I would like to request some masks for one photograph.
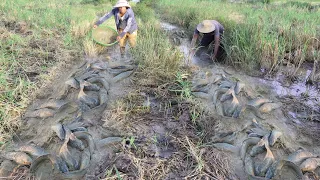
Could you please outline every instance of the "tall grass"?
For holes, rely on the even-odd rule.
[[[313,61],[315,57],[313,51],[319,51],[319,43],[312,38],[320,39],[320,31],[319,27],[320,21],[320,15],[319,10],[310,12],[307,8],[303,8],[294,4],[285,4],[285,8],[280,5],[272,4],[268,5],[264,4],[234,4],[220,1],[198,0],[158,0],[156,4],[164,19],[172,23],[178,24],[183,27],[189,30],[190,36],[197,24],[206,19],[214,19],[219,21],[225,28],[224,42],[228,58],[228,62],[232,63],[238,67],[249,69],[256,69],[260,67],[267,68],[270,72],[278,69],[289,54],[291,57],[290,62],[297,67],[300,62]]]
[[[148,7],[149,1],[146,0],[133,7],[135,14],[139,19],[138,21],[139,25],[137,46],[132,51],[133,57],[139,64],[140,73],[138,74],[139,78],[139,83],[146,85],[152,85],[156,86],[162,83],[174,80],[175,76],[178,71],[182,56],[180,51],[173,46],[171,44],[168,38],[161,28],[158,20],[154,11],[151,7]]]

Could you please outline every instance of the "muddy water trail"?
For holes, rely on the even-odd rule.
[[[306,80],[311,71],[303,69],[301,71],[302,76],[299,81],[290,84],[286,83],[286,77],[280,74],[276,78],[268,79],[249,76],[242,72],[228,66],[212,62],[208,53],[204,52],[197,56],[193,57],[189,57],[189,52],[190,40],[185,36],[178,36],[186,33],[178,27],[168,23],[162,22],[161,26],[168,34],[184,55],[184,63],[188,63],[193,71],[192,78],[192,89],[193,93],[206,109],[208,113],[218,117],[217,124],[212,140],[209,144],[216,143],[214,147],[224,151],[230,151],[231,146],[234,149],[238,148],[239,152],[230,153],[236,174],[241,179],[253,178],[254,176],[267,177],[280,177],[288,179],[300,179],[301,173],[293,171],[301,164],[296,164],[293,168],[281,166],[276,172],[273,170],[280,160],[285,160],[287,156],[295,152],[299,149],[320,155],[318,136],[311,135],[320,133],[320,125],[318,120],[311,121],[306,119],[311,111],[319,121],[319,101],[320,94],[318,88],[306,86]],[[245,163],[249,158],[240,158],[241,153],[245,156],[250,156],[250,162],[253,161],[253,167]],[[317,174],[303,172],[312,179],[319,178]],[[258,138],[261,140],[257,143],[249,138]],[[269,146],[269,142],[276,143]],[[234,92],[233,97],[229,93]],[[267,153],[266,148],[271,150]],[[253,171],[247,170],[253,168]],[[309,109],[304,111],[301,109]]]

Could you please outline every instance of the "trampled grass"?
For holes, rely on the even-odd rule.
[[[319,26],[320,22],[320,10],[311,10],[295,3],[275,4],[264,4],[260,3],[252,4],[242,3],[242,4],[217,1],[195,0],[160,0],[156,2],[157,8],[164,19],[173,23],[178,24],[188,30],[191,37],[196,25],[205,19],[215,19],[222,23],[225,28],[224,42],[229,62],[239,67],[250,69],[266,68],[271,72],[278,69],[280,65],[287,61],[298,67],[301,62],[312,61],[319,58],[317,51],[319,52],[319,44],[320,32]]]

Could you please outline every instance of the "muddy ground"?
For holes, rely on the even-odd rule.
[[[191,69],[187,76],[186,80],[190,80],[193,86],[205,81],[201,86],[203,94],[199,96],[193,88],[195,99],[181,99],[179,95],[169,91],[175,84],[170,84],[164,87],[137,87],[135,75],[137,66],[128,53],[124,59],[118,55],[118,47],[109,48],[97,58],[87,58],[74,64],[71,69],[62,71],[58,78],[48,85],[42,88],[42,92],[31,104],[22,118],[23,125],[10,144],[3,148],[2,155],[11,152],[19,152],[19,148],[24,145],[30,145],[40,147],[53,156],[65,159],[71,158],[85,167],[74,171],[68,164],[69,172],[56,172],[55,163],[47,158],[42,162],[37,161],[36,155],[31,156],[34,160],[19,166],[13,161],[5,161],[9,159],[17,161],[16,157],[1,158],[1,175],[13,179],[24,179],[28,178],[45,179],[200,179],[247,179],[248,175],[243,161],[240,157],[240,150],[251,129],[257,126],[269,133],[276,130],[283,134],[270,149],[274,157],[274,161],[284,159],[290,154],[302,148],[320,156],[319,141],[319,94],[317,89],[305,86],[304,79],[288,85],[280,75],[275,78],[252,77],[225,65],[212,63],[204,53],[198,57],[189,57],[187,52],[189,41],[184,32],[177,27],[163,23],[164,30],[185,56],[184,61],[190,60]],[[212,99],[222,80],[220,77],[233,84],[239,81],[245,86],[236,96],[239,102],[239,107],[245,107],[253,98],[265,98],[281,106],[257,116],[254,110],[242,108],[239,116],[235,118],[224,112],[234,102],[230,99],[214,104]],[[79,85],[70,83],[70,79],[87,80],[93,77],[98,77],[107,80],[108,87],[101,83],[92,83],[99,87],[83,91],[90,97],[102,101],[101,94],[106,102],[88,106],[80,100],[78,95],[82,96]],[[83,144],[83,148],[71,144],[73,136],[63,136],[62,140],[57,136],[52,127],[58,124],[63,125],[65,133],[69,129],[76,135],[85,130],[89,140],[78,137]],[[130,76],[119,81],[115,81],[116,70],[121,69],[121,65],[129,65],[134,68]],[[284,169],[279,172],[281,179],[298,179],[294,171]],[[256,168],[264,163],[266,152],[261,153],[252,157]],[[317,179],[317,173],[304,173],[304,178]],[[43,106],[49,102],[62,102],[57,106]],[[217,143],[227,143],[232,146],[224,147],[218,146]],[[305,74],[310,71],[302,70],[301,74]],[[38,109],[45,111],[40,116]],[[88,159],[84,158],[89,149]],[[67,143],[67,150],[62,148]]]

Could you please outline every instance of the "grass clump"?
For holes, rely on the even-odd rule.
[[[182,56],[180,51],[173,46],[171,44],[167,36],[160,27],[159,22],[156,18],[155,12],[151,8],[147,6],[149,2],[148,1],[144,2],[144,1],[133,8],[138,19],[139,26],[137,47],[132,50],[133,58],[139,63],[139,67],[140,71],[138,74],[139,78],[139,83],[143,85],[156,85],[174,80],[175,76],[178,71]]]

